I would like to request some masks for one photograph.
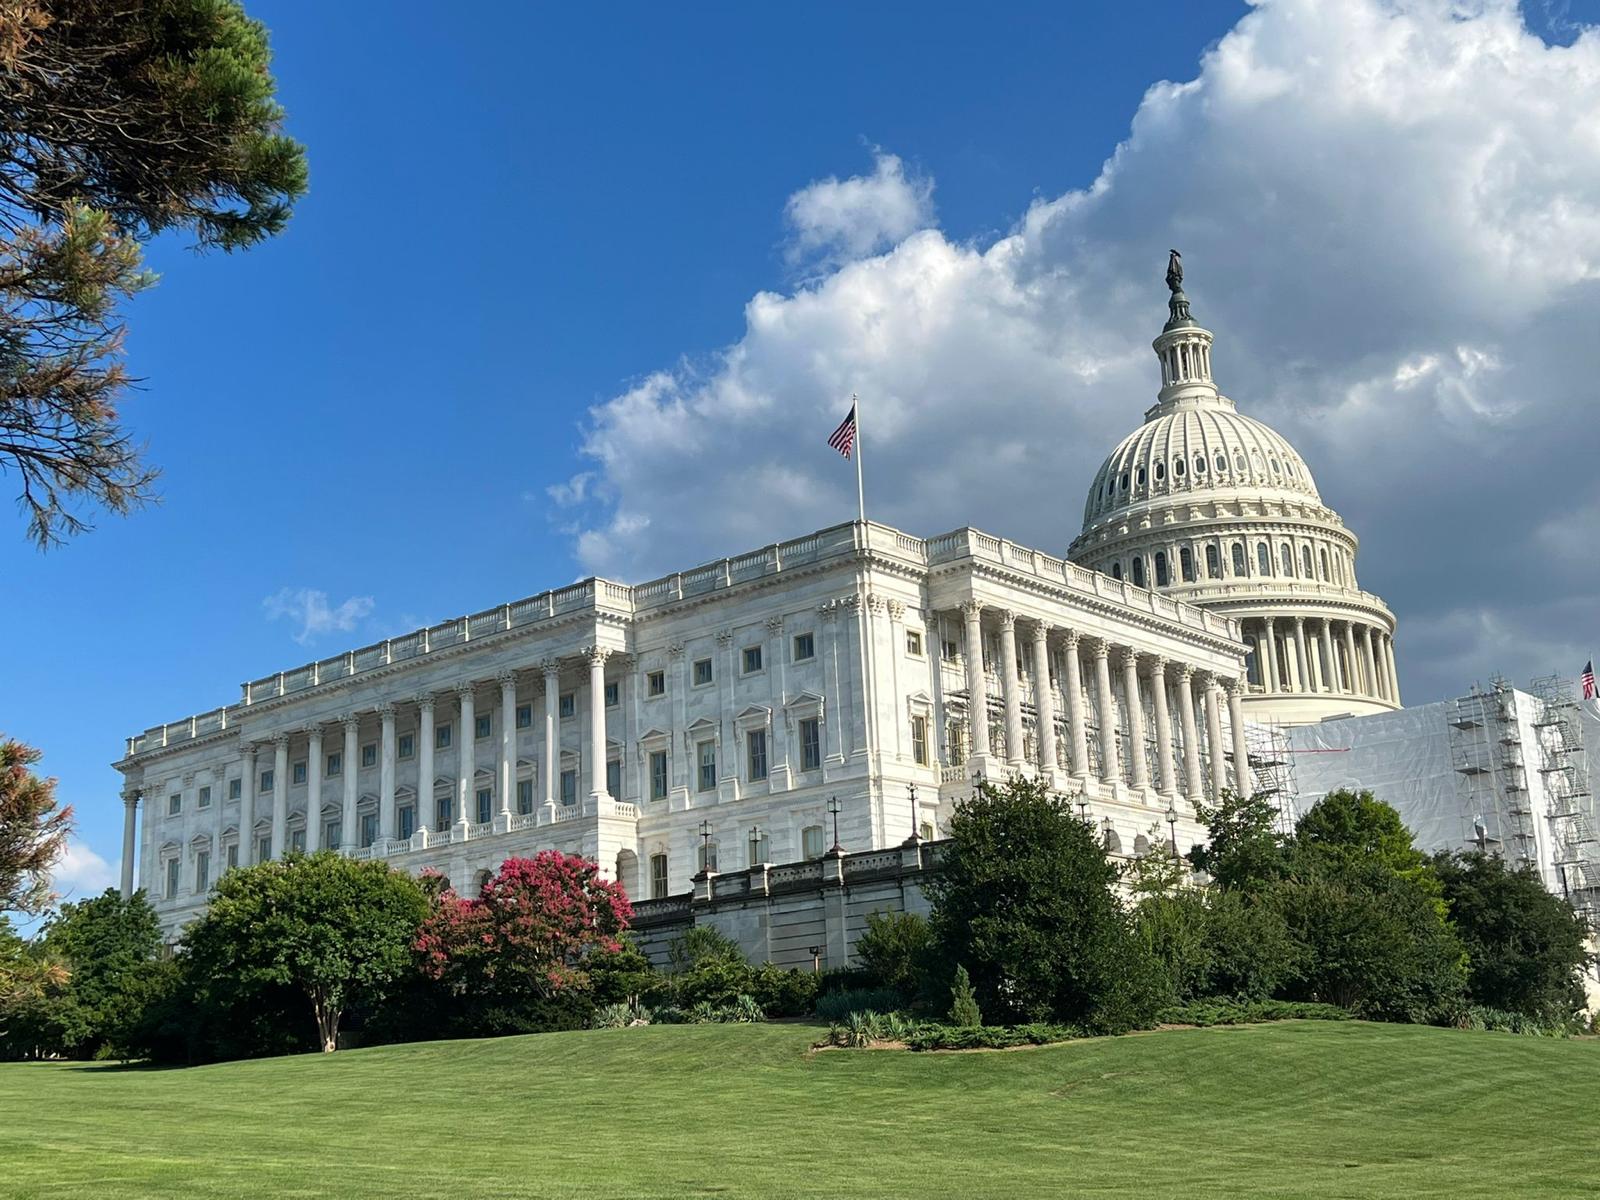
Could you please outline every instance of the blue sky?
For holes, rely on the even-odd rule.
[[[1355,483],[1381,461],[1323,431],[1329,418],[1382,405],[1361,388],[1438,377],[1420,413],[1482,413],[1534,432],[1560,418],[1460,393],[1512,368],[1544,314],[1593,282],[1587,272],[1516,301],[1477,332],[1441,335],[1424,320],[1404,345],[1361,323],[1307,354],[1296,330],[1250,314],[1285,309],[1282,264],[1304,243],[1293,214],[1243,212],[1266,188],[1271,128],[1244,120],[1239,82],[1300,69],[1299,33],[1315,48],[1381,36],[1384,13],[1332,33],[1302,4],[1042,4],[933,9],[926,5],[515,6],[460,31],[441,24],[438,5],[248,3],[271,30],[288,130],[308,145],[312,187],[283,237],[248,254],[197,256],[175,241],[150,250],[162,282],[129,309],[129,366],[144,381],[124,411],[162,470],[162,503],[41,556],[23,544],[20,518],[0,522],[0,611],[13,635],[0,691],[0,730],[38,746],[78,816],[80,845],[114,865],[120,850],[119,778],[109,767],[128,733],[237,699],[239,681],[602,570],[632,578],[848,518],[849,484],[821,446],[840,396],[813,378],[803,399],[818,447],[756,506],[762,534],[708,511],[729,506],[713,487],[642,530],[617,515],[672,507],[640,486],[633,418],[737,391],[743,401],[712,461],[777,435],[781,385],[754,397],[736,367],[768,353],[751,298],[770,293],[787,325],[829,311],[870,268],[889,273],[929,253],[969,266],[1034,221],[1044,257],[1018,302],[1107,348],[1092,400],[1071,399],[1055,466],[1033,470],[1036,518],[1007,529],[1014,504],[975,485],[966,520],[1061,550],[1073,534],[1092,466],[1148,404],[1154,365],[1122,353],[1156,332],[1168,238],[1197,246],[1196,311],[1219,331],[1218,370],[1226,389],[1302,443],[1329,499],[1364,537],[1362,580],[1400,611],[1402,668],[1424,700],[1470,678],[1520,625],[1548,635],[1552,618],[1499,588],[1463,604],[1442,601],[1437,564],[1372,508],[1396,493]],[[954,525],[917,483],[910,430],[986,410],[1024,362],[998,338],[960,351],[979,383],[963,398],[900,396],[883,411],[908,434],[873,481],[883,517],[926,534]],[[1566,56],[1600,54],[1577,23],[1597,18],[1592,5],[1536,5],[1508,75],[1567,70]],[[1592,493],[1573,497],[1577,524],[1546,508],[1522,514],[1544,540],[1546,579],[1584,581]],[[1309,149],[1304,172],[1372,143],[1371,128],[1304,116],[1283,100],[1285,145]],[[814,220],[792,198],[831,199],[827,181],[849,181],[909,208],[908,224],[852,209],[849,228]],[[1135,186],[1151,144],[1194,148],[1226,134],[1237,118],[1227,173],[1174,152],[1164,182]],[[1386,213],[1429,202],[1420,176],[1410,188],[1369,179],[1347,202]],[[1391,228],[1354,219],[1342,247],[1382,278]],[[1564,626],[1545,650],[1501,668],[1516,676],[1559,667],[1589,639]],[[1478,451],[1470,416],[1450,443],[1483,472],[1521,463],[1518,450]],[[849,319],[820,348],[800,340],[770,364],[851,353]],[[1588,176],[1531,182],[1533,209],[1556,195],[1596,199]],[[1096,281],[1115,302],[1084,307],[1055,278]],[[1473,494],[1441,481],[1424,510],[1445,516]],[[1517,14],[1491,4],[1478,32],[1503,44]],[[65,876],[68,888],[104,882],[81,847]],[[1442,64],[1438,92],[1470,130],[1481,115],[1448,91]],[[1407,664],[1405,600],[1418,608],[1417,660]],[[1161,80],[1201,81],[1195,90],[1146,95]],[[1458,354],[1489,339],[1490,366]],[[684,469],[705,475],[707,458],[691,446]],[[906,361],[871,367],[910,380]],[[1413,448],[1420,417],[1394,436]]]

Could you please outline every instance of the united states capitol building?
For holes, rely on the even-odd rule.
[[[593,578],[250,681],[234,703],[150,728],[126,739],[122,889],[146,888],[170,937],[204,907],[211,885],[226,868],[324,848],[442,874],[469,896],[505,857],[551,848],[592,857],[637,900],[669,901],[738,871],[765,888],[785,870],[797,881],[839,851],[880,852],[873,869],[933,839],[974,779],[1039,774],[1097,824],[1112,853],[1134,854],[1161,838],[1186,851],[1202,834],[1194,804],[1226,787],[1250,792],[1254,729],[1399,708],[1392,613],[1356,582],[1357,538],[1321,500],[1309,467],[1280,435],[1239,411],[1212,381],[1212,335],[1193,319],[1174,255],[1168,319],[1153,343],[1160,373],[1156,402],[1090,481],[1082,530],[1063,558],[967,527],[927,539],[876,523],[850,522],[635,585]]]

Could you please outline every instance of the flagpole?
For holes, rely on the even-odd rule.
[[[859,520],[865,526],[866,522],[863,477],[863,444],[862,425],[859,398],[853,393],[852,402],[855,418],[855,454],[858,489],[858,502]]]

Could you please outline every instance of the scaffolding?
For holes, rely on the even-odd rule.
[[[1285,730],[1276,723],[1248,722],[1246,726],[1247,755],[1255,794],[1266,798],[1277,808],[1279,831],[1287,835],[1293,832],[1295,821],[1294,804],[1298,794],[1294,766],[1294,759]]]
[[[1572,681],[1552,675],[1533,679],[1528,688],[1537,705],[1532,722],[1538,741],[1538,770],[1544,784],[1553,861],[1568,899],[1595,925],[1600,918],[1600,845],[1596,842],[1590,774]]]

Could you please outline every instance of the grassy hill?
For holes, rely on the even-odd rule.
[[[1596,1100],[1600,1095],[1600,1042],[1544,1040],[1414,1027],[1311,1022],[1157,1033],[1014,1052],[957,1054],[806,1050],[818,1030],[793,1025],[667,1027],[416,1045],[174,1070],[55,1064],[0,1064],[0,1191],[10,1197],[219,1195],[669,1197],[716,1196],[905,1198],[1070,1195],[1161,1197],[1564,1197],[1596,1194]]]

